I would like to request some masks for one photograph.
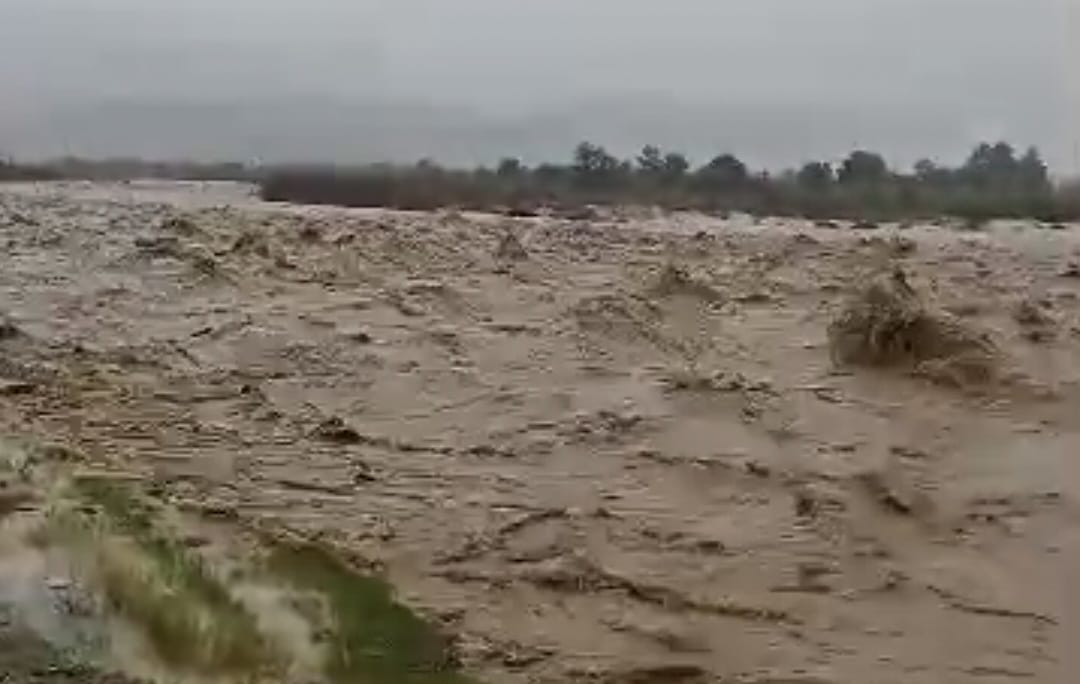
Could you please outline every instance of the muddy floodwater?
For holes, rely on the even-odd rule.
[[[1078,681],[1080,655],[1080,227],[1002,221],[972,231],[931,224],[865,226],[631,211],[599,212],[589,220],[300,207],[260,203],[246,185],[125,183],[0,186],[0,668],[22,682],[566,683],[953,684]],[[906,340],[886,362],[856,363],[836,351],[836,321],[874,278],[890,274],[930,316],[993,351],[974,374],[966,357],[921,359]],[[891,345],[894,319],[877,320],[858,343]]]

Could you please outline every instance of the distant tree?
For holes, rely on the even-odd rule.
[[[635,160],[635,167],[640,175],[651,182],[669,185],[677,183],[685,176],[690,167],[690,163],[684,155],[676,152],[669,152],[665,153],[658,147],[654,145],[645,145]]]
[[[1013,147],[1006,142],[999,142],[993,145],[982,143],[976,146],[960,171],[961,177],[967,182],[980,188],[1008,186],[1012,184],[1017,176],[1018,165]]]
[[[798,186],[805,190],[818,192],[826,189],[834,182],[834,173],[832,168],[827,162],[810,162],[803,165],[795,175],[795,180]]]
[[[931,160],[927,159],[921,159],[914,164],[913,171],[913,178],[917,183],[927,187],[942,189],[946,188],[952,183],[954,175],[953,170],[946,167],[940,166]]]
[[[583,142],[575,148],[574,156],[573,169],[578,182],[587,187],[594,188],[610,188],[620,176],[630,172],[630,163],[620,161],[609,153],[601,146],[587,142]]]
[[[1016,169],[1018,185],[1027,192],[1043,192],[1051,189],[1048,168],[1035,147],[1029,147],[1024,154],[1017,162]]]
[[[610,154],[601,146],[586,142],[582,142],[576,148],[574,154],[574,170],[584,176],[600,176],[612,174],[619,169],[619,160]]]
[[[650,176],[658,176],[663,172],[665,159],[659,147],[652,145],[646,145],[642,149],[635,161],[639,170],[643,175]]]
[[[520,176],[524,173],[525,169],[521,161],[516,158],[504,158],[499,163],[496,170],[497,175],[504,178],[515,178]]]
[[[932,160],[923,158],[919,160],[914,164],[913,169],[915,178],[921,181],[926,182],[930,181],[939,171],[939,167]]]
[[[1017,162],[1015,156],[1015,150],[1009,143],[1003,142],[998,142],[990,148],[990,154],[989,159],[991,167],[1003,174],[1013,171],[1016,167]]]
[[[929,159],[924,158],[917,161],[913,166],[914,175],[918,180],[927,179],[933,176],[938,170],[937,164]]]
[[[665,180],[669,182],[676,182],[685,176],[690,167],[689,161],[683,154],[675,152],[670,152],[664,155],[662,165],[662,174]]]
[[[722,154],[714,158],[697,170],[696,175],[701,186],[709,190],[727,190],[747,184],[749,173],[747,166],[740,160],[732,154]]]
[[[536,167],[533,176],[542,183],[549,185],[555,183],[569,175],[570,170],[566,167],[550,163],[543,163]]]
[[[1080,192],[1074,187],[1068,190],[1051,180],[1047,166],[1036,147],[1015,149],[1006,142],[978,144],[960,166],[951,167],[924,158],[902,172],[891,170],[880,154],[858,149],[837,164],[815,161],[776,174],[751,170],[733,154],[721,154],[692,172],[686,156],[649,144],[629,160],[618,159],[601,146],[587,141],[577,146],[569,163],[528,166],[510,157],[492,167],[472,169],[441,168],[429,160],[413,165],[378,164],[359,167],[266,168],[253,170],[227,164],[159,163],[137,160],[66,160],[35,167],[0,161],[0,181],[44,177],[124,177],[128,174],[161,174],[167,177],[248,175],[261,181],[263,197],[279,200],[425,209],[438,206],[497,207],[526,210],[539,205],[574,207],[583,204],[651,203],[669,208],[696,207],[712,211],[738,209],[758,214],[796,215],[811,218],[896,220],[948,215],[978,220],[1000,217],[1033,217],[1046,222],[1063,222],[1080,218]]]
[[[878,184],[886,180],[889,175],[889,169],[883,157],[879,154],[863,150],[855,150],[842,162],[837,174],[837,180],[842,184]]]
[[[437,174],[441,172],[441,167],[432,158],[421,158],[415,165],[417,171],[423,174]]]

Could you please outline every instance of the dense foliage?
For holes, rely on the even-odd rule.
[[[752,170],[733,154],[721,154],[694,169],[685,155],[647,145],[634,160],[619,159],[600,146],[586,142],[576,148],[570,163],[529,166],[509,157],[493,167],[468,170],[442,168],[427,160],[414,166],[322,167],[280,168],[267,172],[262,185],[263,196],[268,200],[423,209],[446,207],[486,209],[498,207],[528,213],[542,206],[571,207],[587,204],[652,204],[668,207],[828,218],[891,219],[950,215],[978,220],[999,217],[1033,217],[1048,221],[1067,220],[1080,216],[1080,197],[1054,185],[1037,150],[1031,148],[1019,155],[1008,143],[980,144],[960,167],[951,168],[923,159],[909,172],[896,171],[877,153],[856,149],[837,164],[817,160],[777,174]]]
[[[979,144],[962,164],[953,168],[922,159],[909,171],[894,170],[879,153],[857,149],[838,162],[814,161],[777,173],[754,170],[731,153],[720,154],[695,168],[684,154],[647,144],[634,159],[620,159],[598,144],[584,142],[577,146],[569,162],[530,166],[515,158],[504,159],[493,167],[451,170],[426,159],[414,165],[382,164],[344,167],[324,165],[263,167],[233,163],[151,162],[134,159],[88,160],[69,158],[32,166],[0,161],[0,181],[41,180],[64,178],[110,180],[149,178],[252,181],[260,183],[262,195],[267,200],[425,210],[446,207],[531,213],[543,207],[572,209],[586,205],[654,205],[670,208],[802,216],[810,218],[903,219],[949,215],[976,221],[1000,217],[1031,217],[1051,222],[1080,219],[1080,186],[1055,186],[1038,151],[1032,147],[1020,153],[1007,143]]]

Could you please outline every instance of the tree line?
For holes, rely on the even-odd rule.
[[[131,158],[86,159],[75,157],[66,157],[43,162],[31,164],[0,158],[0,182],[70,180],[116,181],[139,179],[192,180],[219,181],[257,181],[263,176],[258,168],[235,162],[153,161]]]
[[[647,144],[634,159],[620,159],[598,144],[583,142],[576,147],[568,164],[545,163],[532,166],[510,157],[493,166],[467,170],[443,168],[428,160],[410,166],[378,165],[363,167],[298,167],[273,169],[262,178],[262,195],[267,200],[416,209],[455,207],[466,209],[502,208],[517,213],[531,213],[540,207],[572,207],[581,205],[650,204],[669,208],[800,216],[810,218],[895,219],[948,216],[977,220],[1010,217],[1031,217],[1047,221],[1063,221],[1080,217],[1080,195],[1075,188],[1056,187],[1038,150],[1031,147],[1020,153],[1007,142],[978,144],[962,164],[953,168],[922,159],[908,172],[893,170],[880,153],[855,149],[838,163],[814,161],[777,173],[752,169],[732,153],[721,154],[695,168],[684,154]]]
[[[733,211],[821,219],[891,220],[953,216],[964,219],[1029,218],[1055,222],[1080,219],[1080,185],[1055,185],[1037,148],[1020,151],[1005,142],[978,144],[960,165],[952,167],[923,159],[904,172],[891,167],[882,155],[868,150],[853,150],[838,162],[813,161],[779,172],[753,169],[732,153],[719,154],[697,167],[682,153],[646,144],[634,158],[619,158],[600,145],[582,141],[566,162],[529,165],[514,157],[473,169],[447,168],[427,159],[414,164],[256,166],[238,163],[157,162],[134,159],[91,160],[70,158],[32,165],[0,160],[0,181],[72,179],[115,180],[143,178],[198,180],[234,180],[258,183],[265,200],[425,210],[446,207],[528,214],[547,208],[577,208],[587,205],[646,205],[717,212]]]

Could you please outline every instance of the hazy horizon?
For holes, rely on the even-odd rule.
[[[524,4],[500,0],[247,0],[171,2],[160,0],[0,0],[0,86],[7,95],[0,113],[0,152],[23,157],[128,155],[281,161],[408,161],[427,156],[451,163],[489,162],[504,155],[564,160],[575,142],[588,138],[624,155],[649,142],[683,151],[699,162],[719,152],[733,152],[752,163],[773,167],[837,156],[856,146],[880,151],[901,167],[925,156],[955,162],[977,141],[1006,139],[1019,146],[1035,143],[1059,172],[1074,172],[1080,129],[1080,71],[1075,69],[1080,0],[675,0],[662,4],[630,0],[550,1]]]

